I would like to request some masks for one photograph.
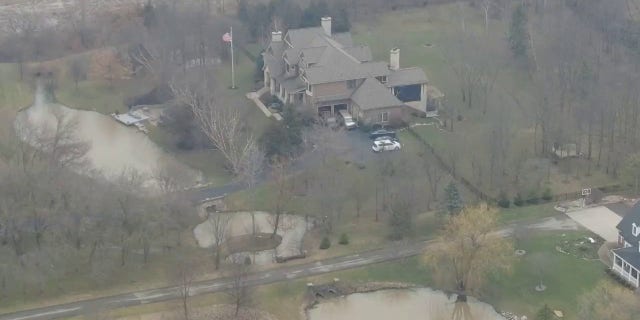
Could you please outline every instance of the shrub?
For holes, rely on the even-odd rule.
[[[511,203],[511,202],[507,197],[506,193],[502,192],[501,193],[499,197],[498,203],[498,207],[499,206],[503,208],[509,208]]]
[[[348,245],[349,243],[349,238],[347,234],[345,233],[341,234],[338,244],[339,243],[341,245]]]
[[[550,188],[547,187],[543,192],[542,197],[543,200],[547,201],[551,201],[553,198],[553,196]]]
[[[524,205],[524,201],[520,193],[518,193],[515,197],[513,201],[513,204],[518,207]]]
[[[538,194],[536,190],[531,190],[528,195],[526,202],[530,204],[536,204],[538,203],[540,199],[539,200]]]
[[[329,238],[325,236],[322,240],[319,248],[323,250],[330,248],[331,244],[331,242]]]

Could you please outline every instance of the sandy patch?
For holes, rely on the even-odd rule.
[[[38,88],[34,105],[19,113],[16,118],[15,125],[16,130],[22,138],[33,144],[35,139],[49,139],[54,136],[61,118],[66,123],[73,124],[73,142],[84,142],[90,147],[84,158],[88,165],[81,169],[82,173],[93,174],[97,173],[112,181],[118,178],[124,173],[136,172],[146,186],[157,187],[159,182],[157,177],[167,172],[176,177],[176,183],[182,186],[191,186],[196,184],[201,175],[195,171],[180,163],[157,147],[146,135],[134,129],[120,124],[108,116],[96,112],[76,110],[57,104],[46,102],[41,88]]]
[[[282,237],[282,241],[279,246],[272,250],[266,250],[256,254],[256,258],[253,263],[262,264],[275,262],[275,257],[289,257],[299,255],[302,249],[302,241],[307,229],[306,223],[304,218],[299,216],[283,214],[280,218],[279,228],[277,234]],[[225,239],[231,237],[252,234],[253,230],[251,212],[237,212],[233,213],[214,213],[221,214],[231,215]],[[215,229],[211,218],[195,227],[193,232],[199,246],[203,248],[208,248],[213,246],[215,242]],[[275,222],[275,216],[266,212],[253,212],[255,220],[256,233],[272,233]]]

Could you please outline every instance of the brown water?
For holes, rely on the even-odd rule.
[[[16,131],[24,140],[33,144],[34,140],[43,138],[47,139],[53,136],[61,117],[74,124],[73,134],[75,142],[87,143],[90,147],[85,156],[87,167],[83,168],[81,173],[101,175],[109,180],[116,180],[123,174],[137,173],[145,186],[155,188],[158,182],[156,177],[160,176],[162,168],[171,168],[178,179],[185,186],[194,185],[199,176],[197,172],[180,163],[157,147],[146,135],[131,127],[127,127],[115,121],[112,117],[91,111],[74,110],[63,105],[47,102],[41,85],[37,89],[34,105],[19,113],[15,122]]]
[[[506,320],[497,313],[492,306],[469,297],[467,303],[455,303],[455,294],[450,299],[442,292],[424,288],[419,289],[383,290],[374,292],[353,294],[343,297],[331,299],[318,304],[308,312],[308,320],[414,320],[418,319],[423,320]]]

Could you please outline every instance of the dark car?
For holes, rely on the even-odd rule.
[[[389,137],[395,139],[396,137],[396,132],[391,130],[385,129],[378,129],[380,130],[376,130],[369,133],[369,138],[373,140],[380,137]]]

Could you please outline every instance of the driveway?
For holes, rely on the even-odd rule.
[[[588,208],[580,210],[572,211],[566,213],[569,217],[584,227],[600,236],[608,242],[616,242],[618,238],[618,232],[616,227],[622,218],[617,214],[615,212],[604,206],[599,206],[597,207]]]

